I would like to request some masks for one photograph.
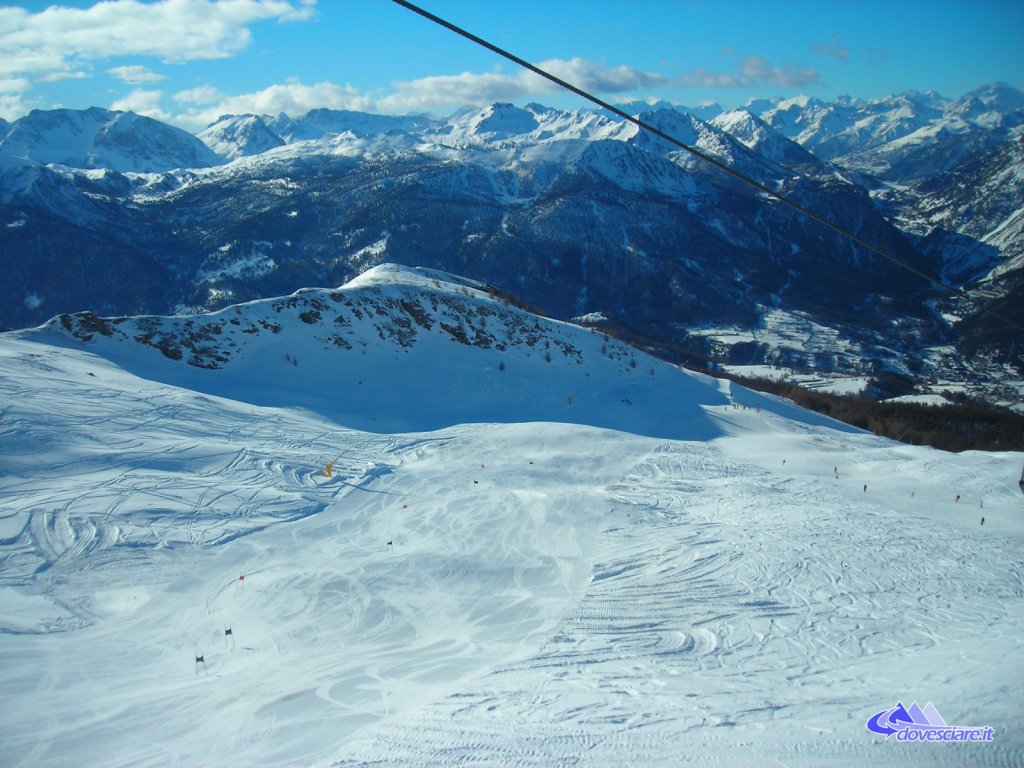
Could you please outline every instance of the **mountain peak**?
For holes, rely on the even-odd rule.
[[[515,106],[509,103],[494,103],[480,111],[470,121],[470,125],[473,132],[479,135],[488,135],[493,138],[501,138],[513,135],[528,134],[535,130],[539,125],[536,115],[532,112]]]
[[[797,143],[789,139],[763,120],[744,109],[736,109],[722,114],[709,121],[711,125],[727,133],[749,149],[756,151],[762,157],[789,167],[818,165],[820,161]]]
[[[971,99],[975,99],[990,108],[1003,112],[1009,112],[1024,110],[1024,92],[1002,82],[995,82],[973,90],[964,95],[958,102],[965,102]]]
[[[249,114],[223,116],[199,133],[197,137],[216,154],[229,160],[239,157],[259,154],[284,144],[284,140],[268,126],[260,116]]]
[[[7,154],[45,164],[56,164],[85,169],[103,168],[121,172],[163,172],[180,168],[200,168],[219,164],[221,160],[198,139],[188,132],[141,115],[94,107],[84,110],[34,110],[11,124],[5,136],[0,142],[0,154]]]

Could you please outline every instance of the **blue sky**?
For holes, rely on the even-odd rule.
[[[388,0],[64,0],[60,2],[24,2],[0,6],[0,116],[10,121],[35,108],[98,106],[134,110],[196,131],[223,113],[302,113],[320,107],[400,114],[410,112],[446,113],[468,104],[535,101],[560,108],[583,107],[583,102]],[[713,100],[727,107],[740,106],[752,98],[804,94],[826,99],[844,95],[872,99],[912,89],[954,97],[997,80],[1024,89],[1024,3],[1007,0],[865,0],[860,2],[787,0],[421,0],[422,7],[609,100],[660,99],[691,106]]]

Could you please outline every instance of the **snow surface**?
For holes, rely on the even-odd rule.
[[[952,402],[947,398],[941,395],[907,395],[887,399],[886,402],[897,402],[939,406],[949,405]]]
[[[385,298],[436,306],[435,322],[406,347],[377,332],[369,312],[350,324],[351,349],[322,347],[317,328],[272,303],[258,301],[204,319],[275,317],[280,331],[256,335],[217,370],[199,370],[116,334],[82,343],[53,326],[0,336],[0,683],[5,713],[0,745],[5,766],[223,765],[1011,765],[1024,757],[1020,683],[1024,678],[1024,500],[1016,486],[1022,454],[948,453],[878,439],[775,398],[659,363],[635,351],[636,367],[594,332],[537,319],[554,348],[569,343],[579,355],[556,354],[550,362],[508,330],[505,349],[460,343],[440,330],[457,297],[468,310],[495,309],[486,326],[496,338],[525,317],[454,277],[387,266],[340,290],[353,307],[383,310]],[[900,701],[932,701],[948,723],[994,727],[992,744],[904,744],[868,733],[866,719]]]
[[[798,373],[785,368],[768,365],[735,365],[728,364],[717,366],[722,370],[742,377],[774,381],[787,382],[811,390],[838,395],[859,395],[869,386],[870,378],[865,376],[847,375],[825,372],[818,374]],[[927,398],[932,396],[922,396]]]

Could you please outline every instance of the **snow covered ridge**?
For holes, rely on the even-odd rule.
[[[59,327],[81,342],[91,342],[98,336],[121,341],[134,341],[158,350],[171,360],[182,360],[195,367],[213,369],[224,367],[239,353],[244,353],[248,341],[265,333],[276,334],[299,321],[311,327],[307,330],[329,350],[333,346],[351,350],[354,343],[366,345],[367,338],[353,329],[352,322],[366,321],[383,341],[406,347],[414,345],[418,326],[429,331],[437,320],[428,316],[423,306],[423,286],[417,285],[411,302],[401,286],[412,287],[405,277],[418,278],[422,273],[382,264],[337,290],[303,289],[288,297],[264,300],[233,306],[214,313],[194,316],[101,318],[90,312],[60,315],[46,325],[51,328]],[[473,315],[472,311],[453,296],[455,285],[451,282],[442,289],[440,276],[433,279],[437,289],[430,303],[436,313],[439,302],[451,313],[450,320]],[[472,343],[460,325],[440,324],[457,341],[490,348],[494,340],[477,329]],[[380,290],[383,285],[397,290]]]
[[[306,289],[284,298],[254,301],[198,316],[102,318],[88,312],[60,315],[41,327],[15,335],[82,347],[147,377],[261,405],[306,407],[347,425],[372,430],[431,429],[463,422],[567,421],[665,436],[710,435],[715,431],[700,409],[724,402],[719,382],[651,358],[617,340],[577,326],[543,318],[512,306],[481,284],[432,270],[380,265],[338,289]],[[614,407],[606,407],[609,394],[616,394]]]
[[[555,325],[517,309],[501,307],[485,295],[478,284],[431,271],[406,269],[393,265],[379,265],[337,290],[306,288],[288,297],[256,301],[204,315],[180,317],[143,317],[101,318],[90,312],[60,315],[46,325],[49,329],[59,327],[81,342],[93,342],[98,336],[121,342],[132,341],[159,350],[167,358],[201,368],[216,369],[228,366],[234,357],[248,354],[247,347],[260,336],[298,330],[323,344],[322,353],[338,348],[350,351],[356,346],[366,347],[372,342],[407,348],[415,346],[419,333],[432,331],[435,327],[456,342],[484,349],[506,350],[509,346],[536,346]],[[579,350],[560,340],[554,342],[567,355],[579,355]],[[429,286],[422,277],[433,273]],[[496,321],[488,331],[488,318]]]

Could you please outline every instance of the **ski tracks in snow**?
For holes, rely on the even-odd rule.
[[[771,759],[802,766],[838,758],[882,764],[920,761],[920,745],[876,742],[864,727],[867,718],[890,701],[917,696],[960,706],[965,691],[990,690],[985,718],[1004,723],[1000,749],[957,746],[927,752],[929,763],[1019,764],[1023,747],[1014,732],[1013,677],[1021,671],[1020,661],[1003,659],[993,649],[1015,646],[1024,621],[1017,608],[1022,593],[1019,566],[1008,549],[994,555],[982,536],[938,536],[924,521],[904,521],[828,484],[799,481],[780,486],[777,477],[702,446],[674,443],[659,446],[607,488],[610,513],[593,547],[590,583],[577,605],[533,655],[497,669],[424,711],[382,722],[339,756],[341,765],[363,761],[390,765],[703,764],[713,755],[727,764],[755,765]],[[992,592],[1006,596],[1004,607],[993,612]]]
[[[104,368],[98,377],[65,369],[93,362],[56,352],[32,358],[41,383],[2,377],[4,453],[0,454],[0,681],[10,702],[0,743],[13,764],[69,763],[85,765],[254,764],[528,765],[850,763],[1020,764],[1021,599],[1024,593],[1018,542],[989,526],[942,525],[890,502],[908,496],[920,461],[884,468],[904,455],[835,431],[750,429],[773,418],[758,411],[726,409],[741,438],[718,443],[664,442],[591,428],[551,424],[464,425],[423,435],[379,435],[329,428],[311,416],[189,395]],[[994,726],[998,742],[984,747],[901,745],[876,739],[864,729],[870,714],[912,698],[934,701],[949,721]],[[973,490],[983,482],[960,457],[938,468]],[[986,513],[996,525],[1010,507],[1000,495],[986,497]],[[785,472],[768,468],[781,445],[790,459]],[[843,480],[832,481],[833,456],[844,458]],[[933,482],[916,499],[949,496]],[[859,488],[871,472],[872,493]]]

